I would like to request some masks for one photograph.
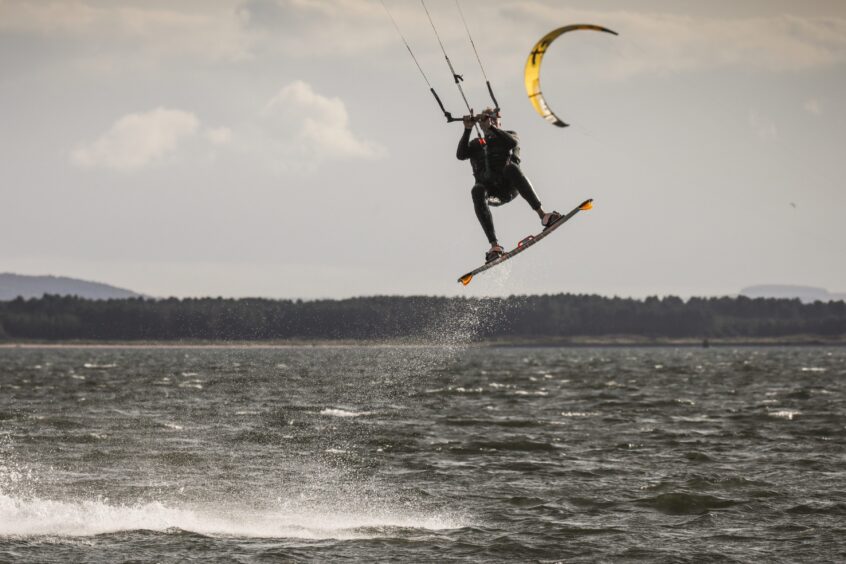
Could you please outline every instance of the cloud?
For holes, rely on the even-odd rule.
[[[774,16],[741,18],[692,16],[656,12],[650,13],[622,10],[570,9],[565,3],[530,1],[491,1],[482,9],[463,8],[483,60],[498,61],[505,68],[520,68],[533,42],[558,25],[577,22],[589,22],[610,27],[621,33],[619,38],[601,37],[598,49],[607,50],[601,65],[585,63],[587,72],[610,78],[622,78],[647,73],[679,72],[726,67],[754,68],[774,72],[788,72],[828,67],[846,62],[846,19],[835,17],[810,17],[785,14]],[[252,0],[243,5],[251,28],[264,31],[263,40],[294,57],[345,57],[381,51],[403,51],[402,44],[380,3],[355,0],[288,0],[264,1]],[[426,59],[425,65],[436,64],[439,55],[428,19],[419,4],[386,0],[386,4],[419,57]],[[449,52],[457,60],[467,55],[467,37],[454,4],[432,2],[428,7]],[[575,56],[568,60],[569,66],[580,65],[580,58]],[[580,46],[565,40],[571,53]],[[473,62],[465,58],[463,66],[472,67]],[[594,40],[588,34],[579,43]]]
[[[110,129],[93,142],[79,146],[71,153],[70,160],[73,165],[82,168],[103,168],[121,171],[133,171],[160,161],[166,156],[174,153],[179,145],[196,134],[200,123],[198,118],[192,113],[174,109],[159,108],[143,113],[128,114],[117,120]],[[218,131],[214,136],[221,138],[222,134]]]
[[[346,58],[371,53],[377,63],[386,51],[403,52],[402,44],[380,2],[359,0],[184,0],[178,3],[81,0],[0,0],[0,32],[71,38],[94,45],[127,46],[158,57],[180,55],[210,61],[242,61],[270,51],[297,58]],[[839,17],[813,17],[788,15],[742,18],[723,18],[622,10],[571,9],[561,2],[509,1],[488,1],[484,9],[463,8],[483,58],[510,68],[521,66],[533,41],[560,23],[593,22],[620,31],[620,38],[605,38],[609,52],[602,65],[591,65],[587,71],[617,79],[644,73],[674,72],[732,66],[780,72],[829,67],[846,62],[846,19]],[[428,20],[418,3],[384,0],[424,64],[440,63]],[[467,54],[467,38],[453,3],[430,3],[429,7],[444,42],[457,59]],[[570,65],[580,64],[573,57]]]
[[[814,98],[810,98],[805,101],[803,105],[803,109],[807,112],[813,115],[818,116],[823,113],[823,108],[821,103],[818,99]]]
[[[326,160],[343,159],[376,159],[385,155],[385,147],[359,139],[350,129],[349,118],[345,105],[341,99],[327,97],[315,92],[309,83],[297,80],[285,86],[267,103],[262,113],[265,123],[269,125],[278,146],[283,160],[299,163],[309,167]]]
[[[232,135],[231,129],[224,127],[219,127],[217,128],[206,128],[205,133],[206,139],[213,145],[219,146],[227,144],[231,141]]]
[[[247,0],[242,7],[250,28],[259,32],[267,47],[281,50],[290,56],[299,57],[312,57],[319,56],[342,57],[357,55],[387,47],[395,48],[396,34],[385,11],[379,1],[349,0]],[[421,6],[411,3],[407,5],[394,4],[390,7],[391,11],[415,14]]]
[[[769,141],[778,138],[778,133],[777,128],[774,122],[762,115],[757,110],[753,109],[749,111],[748,122],[759,138]]]
[[[99,2],[92,0],[46,0],[34,2],[26,0],[0,0],[0,33],[30,34],[53,38],[68,38],[100,45],[105,40],[112,41],[111,48],[122,43],[140,47],[147,52],[157,55],[188,55],[206,60],[219,61],[235,61],[250,58],[256,35],[246,30],[249,15],[240,8],[241,0],[229,0],[206,2],[185,0],[174,4]]]
[[[774,72],[789,72],[828,67],[846,62],[846,18],[801,17],[786,14],[775,16],[748,18],[720,18],[658,13],[648,13],[620,10],[606,11],[569,9],[565,6],[526,2],[504,5],[497,15],[498,19],[507,19],[517,26],[548,30],[555,26],[548,22],[590,22],[609,27],[620,33],[620,38],[607,38],[617,52],[607,56],[609,68],[606,72],[611,77],[622,78],[643,73],[699,70],[726,67],[751,68]]]
[[[264,107],[256,124],[243,119],[235,128],[204,126],[195,114],[184,110],[160,108],[145,112],[128,114],[116,120],[111,127],[92,142],[82,143],[70,153],[70,163],[77,167],[87,169],[108,169],[124,172],[131,172],[172,160],[179,152],[197,157],[203,153],[196,151],[204,148],[207,156],[214,158],[219,148],[257,156],[276,170],[307,172],[328,161],[382,158],[386,153],[385,147],[362,139],[350,129],[350,118],[342,99],[320,95],[307,82],[295,81],[282,88]]]

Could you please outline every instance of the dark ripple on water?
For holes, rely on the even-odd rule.
[[[361,347],[210,350],[188,349],[0,350],[0,560],[49,562],[357,560],[364,561],[566,561],[627,560],[687,562],[730,561],[842,561],[846,556],[846,478],[844,472],[846,352],[841,349],[461,349],[450,347]]]

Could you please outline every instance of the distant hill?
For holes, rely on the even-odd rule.
[[[824,302],[846,300],[846,293],[832,293],[825,289],[816,287],[792,285],[757,285],[742,289],[740,295],[752,298],[760,298],[799,299],[804,303],[812,303],[816,301],[820,301]]]
[[[65,277],[20,275],[11,273],[0,273],[0,301],[9,301],[19,297],[27,299],[41,297],[45,294],[73,296],[78,296],[82,298],[99,300],[138,297],[143,295],[131,291],[106,284]]]

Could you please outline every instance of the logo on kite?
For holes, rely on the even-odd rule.
[[[554,125],[567,128],[568,124],[556,116],[549,107],[544,98],[540,86],[540,68],[543,57],[551,43],[562,34],[577,30],[593,30],[618,35],[617,33],[604,27],[588,24],[576,24],[558,28],[548,33],[535,44],[527,59],[524,76],[527,94],[534,108],[540,116]]]

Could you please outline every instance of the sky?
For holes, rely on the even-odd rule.
[[[566,212],[590,196],[596,203],[539,245],[461,287],[456,278],[481,263],[488,244],[472,210],[470,165],[454,158],[462,124],[447,124],[379,0],[31,0],[0,0],[0,272],[70,276],[114,284],[153,296],[253,296],[308,299],[376,295],[502,295],[570,292],[630,297],[731,295],[754,284],[801,284],[846,292],[846,3],[839,0],[711,0],[459,1],[503,114],[503,127],[520,133],[523,169],[546,208]],[[425,14],[417,1],[384,0],[427,76],[452,114],[467,113]],[[427,5],[474,110],[490,105],[483,78],[454,0],[428,0]],[[584,31],[567,34],[551,45],[540,78],[546,101],[571,128],[554,128],[534,113],[523,88],[523,66],[534,43],[550,30],[576,22],[613,28],[620,36]],[[520,199],[493,211],[500,242],[509,248],[541,226],[528,205]]]

